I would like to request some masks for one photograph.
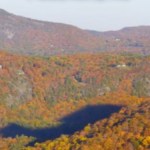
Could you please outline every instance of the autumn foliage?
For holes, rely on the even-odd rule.
[[[81,149],[86,150],[93,150],[93,148],[99,150],[103,149],[107,150],[120,149],[135,149],[144,150],[149,149],[150,142],[149,138],[150,134],[149,119],[150,121],[149,115],[150,77],[150,67],[149,69],[150,60],[150,56],[142,56],[134,54],[116,54],[112,53],[90,54],[81,54],[60,56],[42,57],[37,57],[13,55],[1,51],[0,56],[0,119],[1,135],[0,144],[3,149],[8,149],[13,150],[24,149],[28,150],[33,149],[41,150],[45,149],[54,150],[70,150],[68,149],[77,150]],[[33,147],[29,147],[25,148],[25,146],[37,137],[30,137],[26,135],[11,137],[8,138],[3,136],[2,130],[11,124],[16,124],[23,127],[34,130],[44,128],[51,128],[60,126],[62,123],[61,118],[69,115],[87,106],[103,105],[106,104],[124,107],[117,113],[113,114],[107,118],[97,121],[96,123],[87,125],[81,130],[72,135],[63,135],[55,140],[49,140],[43,143],[38,143]],[[84,118],[89,117],[85,115]]]

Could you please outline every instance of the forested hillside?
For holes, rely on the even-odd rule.
[[[82,131],[78,132],[71,136],[63,135],[59,138],[53,141],[48,141],[41,144],[36,144],[34,148],[28,148],[25,150],[48,150],[46,149],[53,150],[86,150],[94,150],[92,149],[101,150],[126,150],[124,149],[131,150],[149,150],[150,148],[150,105],[149,101],[136,106],[123,107],[119,112],[114,114],[110,117],[101,121],[97,121],[95,124],[91,125],[90,124],[85,127]]]
[[[38,55],[43,56],[61,54],[70,54],[80,52],[90,52],[94,51],[100,47],[102,41],[98,39],[98,38],[83,30],[73,26],[59,23],[47,22],[30,19],[14,15],[5,11],[6,10],[0,10],[0,49],[1,49],[14,53],[18,53],[28,55]]]
[[[44,142],[43,144],[36,144],[34,149],[54,149],[58,150],[79,149],[85,149],[94,147],[101,150],[103,146],[106,149],[116,148],[116,144],[119,149],[129,148],[130,149],[149,149],[149,107],[150,85],[150,67],[149,69],[150,60],[150,56],[143,56],[136,54],[117,54],[113,53],[89,54],[78,54],[61,56],[41,57],[16,55],[4,52],[0,52],[0,121],[0,149],[16,150],[23,149],[27,146],[34,146],[34,144]],[[66,133],[69,136],[61,136]],[[121,139],[117,140],[118,135]],[[32,147],[28,148],[26,149],[32,149]]]
[[[146,26],[127,28],[117,31],[101,32],[84,30],[74,26],[59,23],[47,22],[30,19],[23,17],[14,15],[5,11],[5,10],[0,9],[0,49],[3,49],[4,51],[8,51],[12,53],[17,53],[27,55],[42,56],[46,56],[66,54],[89,53],[110,52],[123,53],[127,52],[134,53],[138,53],[144,55],[150,54],[149,46],[150,47],[149,41],[150,39],[150,27]]]

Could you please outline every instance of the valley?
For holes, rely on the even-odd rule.
[[[58,23],[40,21],[26,18],[14,15],[4,10],[0,9],[0,104],[0,150],[94,150],[150,150],[150,54],[150,26],[129,27],[116,31],[100,32],[98,31],[84,30],[74,26]]]

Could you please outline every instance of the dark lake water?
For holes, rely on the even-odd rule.
[[[96,105],[94,106],[87,106],[69,115],[64,117],[59,120],[59,121],[63,123],[61,125],[56,127],[52,127],[40,129],[32,129],[21,126],[14,123],[12,124],[10,124],[2,129],[0,129],[0,135],[7,138],[8,137],[14,137],[24,135],[28,136],[32,136],[36,138],[36,141],[32,141],[34,142],[29,144],[33,145],[35,142],[40,142],[51,139],[54,139],[62,135],[63,134],[68,134],[70,135],[77,131],[81,130],[82,129],[87,125],[90,123],[91,124],[95,123],[94,122],[102,120],[102,119],[110,117],[113,113],[117,113],[121,108],[121,106],[109,105]]]

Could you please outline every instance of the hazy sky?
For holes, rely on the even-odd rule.
[[[41,20],[43,20],[55,22],[60,22],[74,25],[84,29],[90,29],[102,31],[111,30],[116,30],[127,26],[150,25],[150,0],[0,0],[0,8],[4,9],[15,14],[24,16]]]

